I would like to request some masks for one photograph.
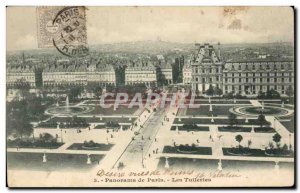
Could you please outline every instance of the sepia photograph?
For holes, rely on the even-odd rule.
[[[12,188],[36,187],[41,188],[81,187],[86,188],[175,188],[179,187],[194,188],[235,188],[254,187],[289,188],[295,185],[296,123],[295,119],[296,93],[295,32],[295,8],[290,6],[84,6],[6,6],[6,113],[6,163],[7,187]]]

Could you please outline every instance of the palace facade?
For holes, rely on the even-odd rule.
[[[204,94],[210,85],[222,89],[223,94],[232,93],[246,95],[257,95],[260,91],[265,92],[272,89],[283,95],[284,95],[288,87],[294,85],[294,61],[289,59],[282,60],[284,59],[271,60],[267,58],[258,58],[249,60],[237,61],[232,60],[232,61],[223,62],[221,59],[219,44],[216,52],[212,45],[206,44],[202,45],[196,44],[198,48],[197,52],[192,59],[192,91]]]
[[[195,45],[198,47],[197,53],[193,56],[191,63],[192,69],[192,91],[197,91],[200,93],[204,93],[209,87],[211,85],[215,87],[222,88],[222,73],[223,63],[220,58],[220,48],[218,48],[218,53],[216,53],[216,52],[212,45],[206,44],[202,45],[198,44]]]
[[[241,61],[235,61],[227,62],[224,67],[223,72],[223,87],[222,89],[225,94],[230,92],[237,93],[245,95],[256,95],[260,91],[265,92],[272,89],[276,91],[281,94],[286,94],[285,92],[289,86],[293,86],[294,82],[294,62],[286,60],[278,61],[272,61],[264,59],[265,60]]]

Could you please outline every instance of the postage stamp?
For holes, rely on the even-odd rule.
[[[60,6],[58,7],[50,7],[37,7],[38,29],[38,48],[49,48],[54,47],[62,54],[66,56],[73,57],[80,57],[88,55],[88,48],[87,39],[86,24],[85,7],[81,6],[65,7]]]

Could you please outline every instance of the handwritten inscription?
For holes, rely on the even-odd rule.
[[[163,182],[176,183],[186,182],[193,183],[210,182],[214,179],[219,178],[238,178],[242,176],[237,173],[229,172],[225,172],[217,170],[218,171],[204,172],[200,171],[188,170],[187,171],[183,170],[174,170],[170,169],[161,171],[160,170],[146,171],[142,171],[138,172],[134,171],[124,171],[118,172],[106,171],[102,169],[97,172],[94,182],[114,183],[123,182],[135,183],[139,182],[158,183],[165,183]]]

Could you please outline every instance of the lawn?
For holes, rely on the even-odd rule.
[[[220,106],[212,105],[212,112],[209,111],[210,106],[208,105],[203,105],[205,106],[200,106],[200,108],[188,108],[186,112],[186,115],[193,115],[195,116],[200,115],[204,116],[203,115],[211,116],[213,114],[215,116],[224,116],[229,114],[229,109],[234,107],[232,105],[226,106]]]
[[[229,126],[225,127],[218,127],[218,131],[223,132],[251,132],[251,128],[247,127],[232,127]]]
[[[93,128],[95,129],[106,129],[106,126],[104,125],[97,125],[97,126]]]
[[[195,151],[190,152],[188,151],[183,151],[179,150],[179,146],[174,147],[172,146],[164,146],[163,151],[163,153],[178,154],[186,154],[203,155],[212,155],[212,151],[211,147],[197,147],[196,145],[195,150]]]
[[[294,116],[289,118],[291,118],[291,120],[289,121],[280,121],[280,122],[289,132],[294,133],[295,127],[295,125]]]
[[[7,148],[26,148],[43,149],[56,149],[63,145],[65,143],[48,143],[36,141],[37,142],[33,142],[27,141],[29,142],[21,141],[23,142],[17,141],[12,141],[8,140],[7,143]]]
[[[95,146],[91,147],[85,147],[83,143],[74,143],[66,149],[71,150],[86,150],[101,151],[109,151],[113,146],[113,144],[103,144],[95,143]]]
[[[254,131],[257,133],[275,133],[276,131],[274,128],[270,127],[258,127],[254,128]]]
[[[125,117],[103,117],[101,121],[99,117],[80,117],[84,119],[85,119],[87,123],[105,123],[110,121],[114,121],[120,123],[132,123],[137,119],[136,117],[132,117],[130,121],[129,118]],[[55,117],[53,118],[46,123],[51,122],[55,123],[58,122],[63,122],[67,121],[68,117]]]
[[[225,118],[226,119],[214,119],[214,123],[211,122],[211,118],[181,118],[181,121],[179,121],[179,118],[176,118],[173,124],[211,124],[227,125],[229,124],[229,120]],[[237,119],[237,125],[258,125],[258,123],[256,119],[248,119],[248,123],[246,123],[244,119]]]
[[[225,100],[215,101],[211,101],[211,103],[209,103],[209,101],[208,100],[204,100],[203,102],[203,100],[199,101],[200,100],[195,100],[194,103],[196,104],[233,104],[231,105],[238,104],[243,104],[248,105],[252,103],[249,101],[239,101],[237,100],[235,104],[233,100]]]
[[[245,155],[237,154],[230,153],[230,150],[233,148],[222,148],[223,152],[224,155],[229,156],[241,156],[258,157],[292,157],[294,156],[289,156],[273,155],[266,155],[264,150],[258,149],[250,149],[248,150],[249,154]]]
[[[17,153],[7,152],[7,165],[8,169],[21,170],[49,171],[64,171],[71,172],[86,171],[91,169],[95,167],[104,156],[102,155],[90,155],[92,163],[90,165],[86,164],[87,160],[87,154],[56,154],[50,153],[46,154],[47,156],[47,162],[45,163],[42,162],[43,158],[43,153],[23,153],[19,152]]]
[[[209,127],[207,126],[198,126],[198,128],[196,129],[188,129],[181,126],[178,126],[178,130],[181,131],[188,131],[186,132],[195,131],[195,132],[202,131],[209,131]],[[176,126],[172,126],[171,129],[171,131],[175,131],[176,130]]]
[[[107,108],[103,108],[100,106],[95,106],[93,110],[85,114],[93,114],[100,115],[98,114],[107,115],[122,114],[131,115],[132,115],[140,108],[135,106],[131,108],[125,105],[122,105],[118,107],[115,111],[113,107]]]

